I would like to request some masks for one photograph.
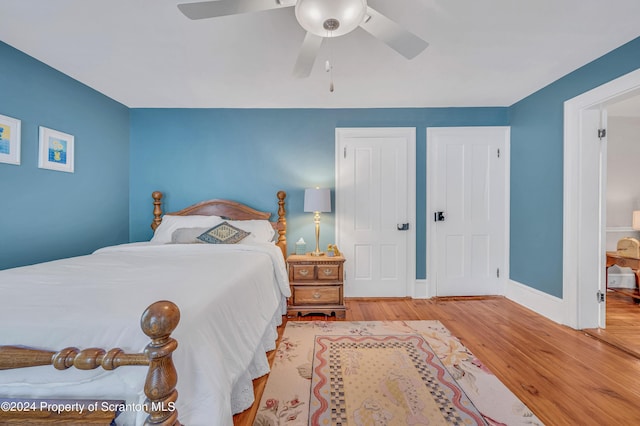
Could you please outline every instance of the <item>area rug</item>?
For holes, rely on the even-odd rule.
[[[438,321],[343,322],[339,321],[287,322],[283,337],[278,347],[270,375],[253,426],[336,425],[478,425],[542,425],[538,418]]]

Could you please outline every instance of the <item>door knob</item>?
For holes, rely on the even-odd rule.
[[[409,230],[409,223],[404,223],[402,224],[397,224],[397,229],[401,231],[404,231]]]
[[[444,221],[445,219],[445,217],[444,212],[440,211],[436,212],[434,212],[434,221]]]

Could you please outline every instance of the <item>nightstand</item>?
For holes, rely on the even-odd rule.
[[[343,298],[343,288],[344,278],[343,265],[345,261],[344,257],[340,256],[331,257],[327,256],[291,255],[287,259],[287,263],[291,292],[287,309],[287,316],[305,315],[312,313],[317,313],[329,315],[335,314],[336,318],[344,319],[346,310]]]

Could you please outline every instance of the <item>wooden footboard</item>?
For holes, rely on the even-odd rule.
[[[172,354],[178,346],[177,341],[170,336],[179,323],[180,313],[176,305],[168,301],[159,301],[149,306],[141,316],[141,329],[152,340],[146,347],[143,353],[127,354],[118,348],[107,350],[96,348],[80,349],[73,347],[65,348],[57,352],[18,346],[0,346],[0,370],[47,365],[53,365],[56,369],[63,370],[73,367],[85,370],[101,367],[106,370],[112,370],[121,366],[144,365],[148,366],[144,390],[146,397],[144,408],[148,415],[145,425],[179,426],[178,413],[175,405],[178,395],[175,388],[177,381],[177,373],[172,360]],[[24,420],[24,412],[20,410],[1,410],[0,417],[6,423]],[[71,420],[66,421],[57,417],[56,424],[70,424]]]

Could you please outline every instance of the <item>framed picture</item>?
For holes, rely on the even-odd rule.
[[[19,165],[20,161],[21,135],[21,121],[11,117],[0,115],[0,162],[5,163]]]
[[[39,158],[38,167],[46,169],[72,173],[74,172],[74,136],[41,126],[39,128]]]

